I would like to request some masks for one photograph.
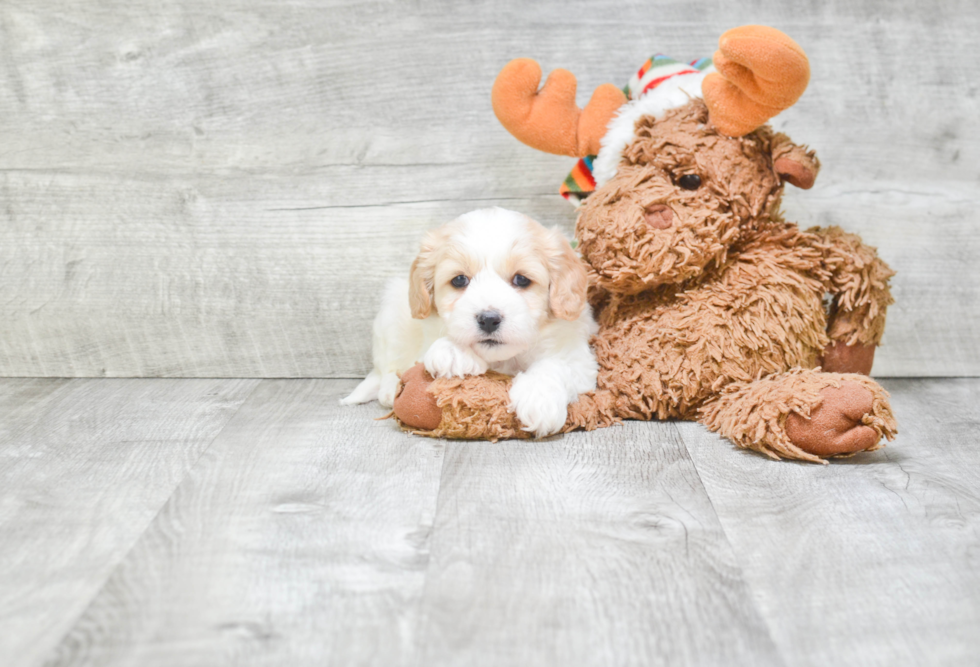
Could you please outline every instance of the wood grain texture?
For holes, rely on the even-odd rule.
[[[0,380],[0,588],[0,663],[8,667],[35,665],[71,627],[183,478],[256,384],[253,380],[33,380]]]
[[[824,466],[775,462],[738,449],[691,423],[636,423],[535,442],[447,443],[401,434],[376,405],[342,408],[335,402],[355,385],[347,380],[0,380],[0,665],[32,665],[547,665],[551,664],[972,665],[980,646],[980,493],[980,379],[886,381],[903,430],[896,441],[880,451]]]
[[[391,421],[374,421],[378,405],[352,408],[336,404],[355,384],[347,381],[269,381],[263,381],[177,490],[47,662],[51,665],[293,665],[400,664],[410,653],[428,556],[428,544],[442,464],[442,443],[401,433]]]
[[[506,60],[521,55],[538,58],[546,68],[566,66],[580,77],[580,103],[599,82],[622,83],[654,51],[690,58],[712,53],[723,30],[749,22],[769,23],[790,33],[809,53],[813,70],[810,90],[774,124],[817,150],[825,166],[813,191],[788,193],[787,216],[805,225],[835,223],[862,234],[899,271],[885,341],[875,364],[878,375],[977,375],[980,371],[979,223],[980,141],[977,65],[967,58],[980,27],[980,8],[973,2],[826,3],[804,7],[753,0],[739,3],[616,3],[614,12],[587,2],[430,3],[250,0],[206,6],[184,0],[75,3],[54,0],[0,6],[0,198],[0,376],[174,376],[359,377],[369,369],[369,324],[383,277],[405,271],[422,230],[480,205],[505,204],[570,231],[574,212],[555,192],[571,165],[569,159],[539,154],[505,134],[489,109],[489,84]]]
[[[633,423],[591,433],[578,433],[541,442],[449,443],[434,527],[424,600],[419,665],[660,665],[783,664],[748,590],[720,525],[673,424]]]
[[[681,424],[681,432],[755,598],[778,646],[790,665],[854,664],[891,666],[932,664],[975,665],[980,646],[980,562],[980,380],[958,380],[890,380],[884,383],[890,392],[901,429],[897,440],[883,449],[824,467],[794,463],[774,463],[735,448],[693,424]]]

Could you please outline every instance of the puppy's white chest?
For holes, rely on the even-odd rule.
[[[520,357],[516,357],[514,358],[489,364],[490,369],[504,374],[513,376],[525,370],[526,370],[527,365],[520,362]]]

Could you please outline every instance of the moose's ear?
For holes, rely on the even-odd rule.
[[[786,135],[779,133],[774,136],[772,142],[772,149],[773,167],[780,179],[802,189],[810,189],[813,185],[820,168],[820,163],[814,152],[806,147],[793,144]]]

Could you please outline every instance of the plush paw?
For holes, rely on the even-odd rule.
[[[874,447],[878,442],[880,436],[874,428],[864,425],[863,418],[872,412],[873,394],[868,388],[854,381],[844,381],[840,387],[828,387],[820,391],[821,403],[811,411],[809,420],[795,412],[788,415],[785,426],[787,435],[793,444],[807,452],[823,457],[855,453]]]
[[[823,371],[837,373],[856,373],[869,375],[873,364],[875,352],[875,345],[847,345],[842,341],[832,342],[825,350],[821,364]]]
[[[510,402],[509,410],[515,414],[522,425],[524,430],[533,433],[538,437],[544,437],[559,432],[567,420],[567,393],[563,385],[551,378],[520,373],[515,377],[509,392]]]
[[[438,427],[442,419],[442,409],[437,405],[435,397],[426,390],[433,380],[431,376],[427,374],[422,364],[417,364],[401,375],[401,389],[393,399],[393,410],[396,417],[403,423],[411,428],[430,431]]]
[[[423,363],[426,371],[435,378],[461,377],[484,374],[487,370],[488,366],[485,361],[471,352],[460,348],[447,338],[440,338],[428,349],[423,358]]]

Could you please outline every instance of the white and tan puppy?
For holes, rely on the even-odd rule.
[[[525,428],[540,437],[558,432],[566,421],[568,404],[596,387],[597,363],[587,341],[598,330],[586,300],[586,269],[558,230],[548,230],[525,215],[497,207],[474,211],[424,235],[419,255],[412,264],[409,280],[393,279],[387,284],[373,332],[374,371],[341,403],[356,404],[376,399],[387,408],[393,404],[400,374],[421,360],[430,374],[438,378],[481,374],[490,369],[515,376],[510,392],[511,408]]]

